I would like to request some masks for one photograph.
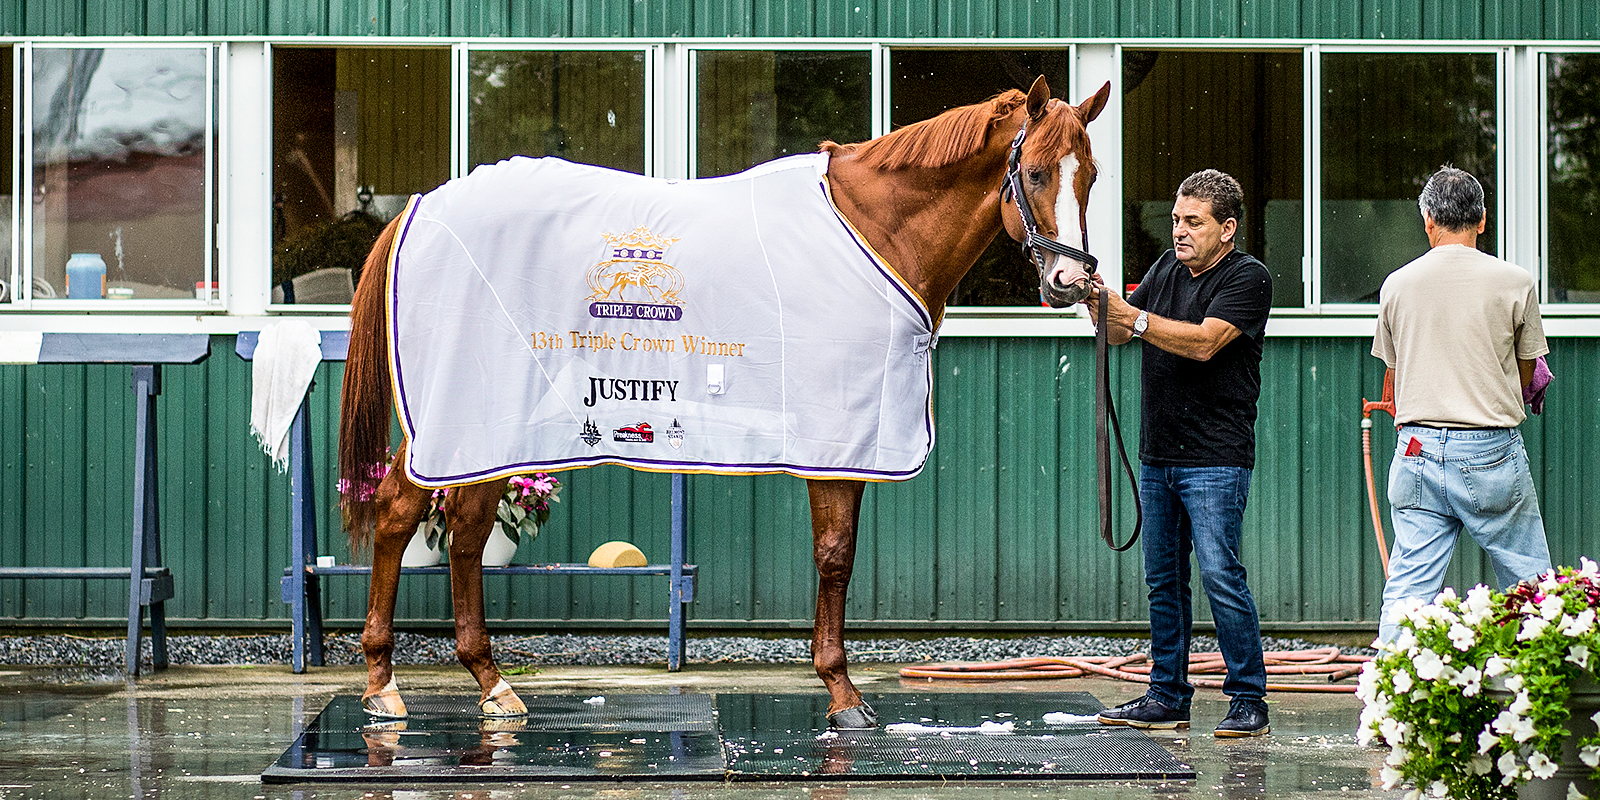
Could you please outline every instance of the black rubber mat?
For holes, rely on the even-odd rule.
[[[826,695],[816,694],[639,695],[525,697],[529,717],[488,721],[477,716],[476,697],[407,696],[409,719],[388,721],[368,717],[356,696],[337,695],[261,778],[267,782],[353,782],[579,780],[869,779],[954,777],[973,778],[1189,778],[1195,773],[1140,732],[1086,722],[1102,706],[1088,693],[868,694],[883,727],[871,731],[831,732],[825,729]],[[1044,720],[1051,712],[1077,716],[1075,721],[1052,724]],[[984,722],[1008,728],[1002,732],[978,733]],[[897,724],[918,726],[904,731]]]

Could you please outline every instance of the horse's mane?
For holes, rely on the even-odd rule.
[[[990,129],[1026,102],[1026,94],[1017,90],[1009,90],[981,103],[950,109],[933,118],[912,124],[866,142],[842,145],[831,141],[823,141],[818,150],[834,155],[852,155],[860,165],[887,170],[942,167],[973,155],[985,147]],[[1080,124],[1076,138],[1065,120],[1076,120],[1072,114],[1045,114],[1042,119],[1031,124],[1026,146],[1028,152],[1063,153],[1068,142],[1083,138]]]

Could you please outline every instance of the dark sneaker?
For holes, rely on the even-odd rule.
[[[1097,716],[1097,722],[1108,725],[1122,725],[1140,729],[1155,729],[1160,730],[1181,728],[1186,729],[1190,726],[1189,711],[1171,708],[1152,698],[1145,696],[1113,708],[1102,711]]]
[[[1233,700],[1230,706],[1230,712],[1215,729],[1214,736],[1221,738],[1238,738],[1259,736],[1270,733],[1267,708],[1261,701]]]

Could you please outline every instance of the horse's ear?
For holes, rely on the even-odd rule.
[[[1108,80],[1095,94],[1077,107],[1079,113],[1085,124],[1095,119],[1105,107],[1108,101],[1111,85]]]
[[[1037,120],[1041,118],[1051,97],[1051,90],[1044,76],[1040,75],[1033,83],[1027,95],[1026,102],[1026,107],[1028,115],[1031,120]]]

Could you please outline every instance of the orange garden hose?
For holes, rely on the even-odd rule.
[[[1151,666],[1145,653],[1124,656],[1050,657],[1020,658],[994,662],[948,663],[903,667],[899,676],[910,678],[971,680],[1023,680],[1073,678],[1091,674],[1148,684]],[[1360,663],[1370,660],[1369,656],[1344,655],[1332,646],[1308,650],[1265,652],[1266,670],[1269,675],[1326,676],[1329,682],[1352,676],[1358,672]],[[1355,686],[1326,683],[1267,683],[1267,691],[1298,692],[1355,692]],[[1189,674],[1226,674],[1227,669],[1220,652],[1190,654]],[[1223,683],[1220,679],[1190,679],[1195,686],[1220,689]]]
[[[1393,386],[1393,370],[1387,370],[1383,385],[1383,398],[1379,401],[1369,401],[1363,398],[1363,415],[1361,423],[1362,435],[1362,448],[1366,487],[1380,557],[1386,578],[1389,572],[1389,554],[1379,508],[1374,479],[1374,471],[1371,450],[1371,412],[1376,411],[1386,411],[1392,418],[1395,413]]]

